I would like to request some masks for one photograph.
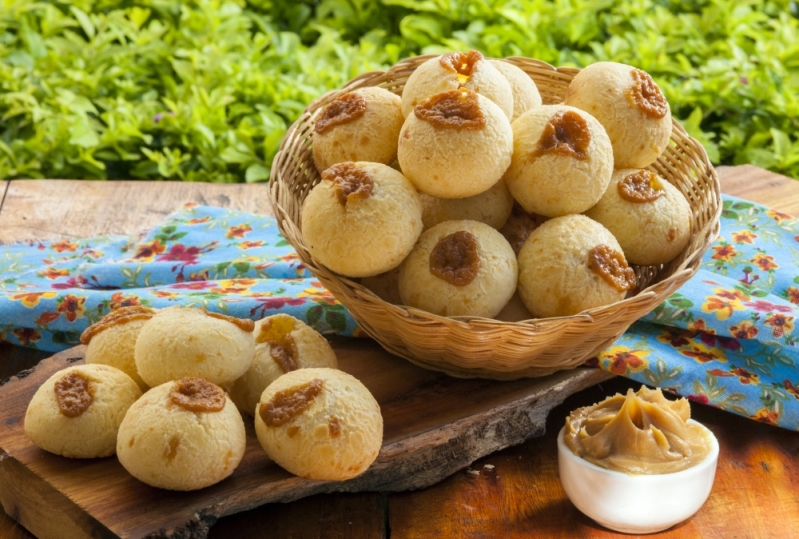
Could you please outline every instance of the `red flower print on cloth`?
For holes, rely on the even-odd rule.
[[[667,327],[657,336],[657,340],[665,344],[668,344],[676,348],[691,344],[691,339],[696,336],[696,332],[684,329],[671,327]]]
[[[754,233],[748,230],[743,230],[738,232],[734,232],[731,234],[733,241],[737,243],[742,243],[751,244],[759,237]]]
[[[771,209],[766,211],[766,215],[767,215],[776,221],[779,222],[786,220],[790,220],[794,217],[788,214]]]
[[[719,369],[712,369],[707,371],[707,373],[714,376],[723,377],[731,377],[735,376],[734,374],[726,372],[726,371]]]
[[[746,340],[755,338],[758,333],[758,329],[755,325],[748,321],[744,320],[737,324],[729,327],[729,329],[732,336],[738,339]]]
[[[768,326],[772,327],[772,335],[777,338],[781,337],[785,335],[791,334],[794,328],[794,317],[785,315],[783,314],[775,313],[767,316],[763,323]]]
[[[241,238],[245,236],[248,232],[252,231],[252,227],[248,224],[243,224],[230,227],[224,237],[231,238]]]
[[[735,311],[743,310],[746,308],[742,302],[750,298],[738,290],[728,290],[717,288],[714,291],[715,295],[706,298],[707,301],[701,307],[702,312],[715,314],[718,320],[723,321],[731,317]]]
[[[26,292],[28,293],[13,294],[10,299],[14,301],[20,301],[22,305],[28,308],[34,308],[39,304],[41,299],[51,299],[57,296],[57,292]]]
[[[645,350],[635,350],[622,346],[613,346],[600,353],[599,359],[601,363],[605,364],[606,370],[619,375],[626,375],[632,372],[640,372],[648,367],[648,361],[645,359],[649,352]]]
[[[78,249],[78,244],[74,242],[67,240],[57,241],[51,244],[51,248],[58,253],[69,252],[74,252]]]
[[[730,371],[732,375],[737,376],[742,384],[749,385],[749,384],[756,385],[760,383],[758,375],[740,367],[736,367]]]
[[[112,296],[110,302],[110,309],[115,310],[124,307],[136,306],[141,305],[140,298],[134,295],[124,296],[123,292],[115,292]]]
[[[788,297],[788,301],[794,304],[799,304],[799,288],[790,285],[787,289]]]
[[[74,322],[78,318],[84,316],[86,298],[68,294],[56,305],[56,312],[63,314],[69,322]]]
[[[142,259],[147,261],[151,260],[156,256],[164,252],[166,248],[165,244],[159,240],[153,240],[153,241],[141,244],[137,246],[136,254],[134,255],[133,259]]]
[[[751,261],[759,267],[763,271],[767,271],[779,268],[779,265],[775,262],[773,256],[761,254],[756,254]]]
[[[244,250],[255,248],[257,248],[263,246],[264,244],[263,240],[259,240],[255,241],[245,241],[238,244],[239,247]]]
[[[781,415],[775,410],[770,410],[766,408],[760,408],[752,418],[753,419],[759,422],[765,423],[774,426],[778,426],[778,421]]]
[[[791,306],[779,305],[763,300],[756,300],[754,301],[745,303],[746,306],[751,308],[759,312],[773,312],[773,311],[785,313],[791,312],[794,310]]]
[[[53,283],[50,288],[57,289],[83,288],[89,283],[85,277],[78,275],[67,280],[62,283]]]
[[[70,270],[64,269],[58,269],[51,267],[47,267],[45,271],[39,272],[36,274],[50,280],[60,279],[59,278],[68,276],[70,274]]]
[[[201,218],[195,218],[191,219],[186,222],[189,225],[193,225],[205,223],[210,221],[210,216],[205,215],[207,216],[205,216]]]
[[[701,332],[711,334],[715,334],[715,330],[712,328],[708,328],[705,320],[701,318],[697,318],[693,323],[688,323],[688,329],[695,332]]]
[[[789,379],[785,379],[783,383],[784,388],[796,399],[799,400],[799,390]]]
[[[182,262],[185,264],[197,264],[197,258],[202,252],[201,248],[197,246],[191,246],[187,248],[185,245],[179,243],[172,246],[167,253],[161,255],[156,258],[157,261],[175,261]]]
[[[18,328],[11,332],[19,341],[22,346],[27,346],[30,344],[40,341],[42,336],[40,332],[34,329],[30,328]]]
[[[701,344],[697,344],[688,350],[680,350],[679,353],[685,356],[693,359],[699,363],[704,364],[713,361],[723,362],[726,363],[727,359],[722,351],[716,348],[709,348]]]
[[[730,261],[734,259],[738,254],[733,245],[729,244],[723,244],[721,245],[713,246],[712,249],[714,253],[711,258],[715,260]]]
[[[200,290],[210,289],[216,285],[213,281],[191,281],[188,282],[176,284],[171,285],[170,288],[177,289]]]

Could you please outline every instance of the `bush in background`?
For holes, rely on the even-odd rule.
[[[280,1],[79,0],[65,1],[0,0],[0,179],[35,177],[121,179],[133,178],[224,182],[267,181],[272,159],[285,130],[311,100],[362,72],[386,68],[405,56],[475,48],[492,57],[519,55],[541,59],[555,65],[581,67],[598,60],[621,61],[649,71],[665,92],[676,118],[704,145],[714,164],[752,163],[799,178],[799,12],[796,2],[729,0],[639,0],[634,2],[565,0],[553,3],[542,0],[354,0]]]

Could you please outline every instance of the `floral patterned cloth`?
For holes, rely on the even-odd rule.
[[[103,236],[89,239],[31,242],[0,246],[0,338],[19,345],[55,352],[78,344],[81,331],[115,308],[139,304],[159,308],[175,305],[194,306],[238,317],[258,319],[279,312],[286,312],[306,322],[320,332],[353,335],[361,332],[347,311],[304,267],[290,244],[279,235],[275,219],[243,212],[189,204],[141,237]]]
[[[731,197],[724,197],[720,236],[706,254],[697,274],[660,306],[632,326],[620,339],[591,362],[608,371],[651,385],[667,389],[697,402],[714,406],[763,422],[795,430],[799,429],[799,331],[794,330],[799,313],[799,219],[756,204]]]
[[[160,308],[172,305],[197,306],[239,317],[260,318],[279,311],[291,313],[322,332],[355,335],[362,333],[348,313],[303,267],[290,245],[279,234],[274,219],[226,209],[189,205],[140,238],[109,236],[87,239],[0,245],[0,339],[53,352],[75,345],[82,330],[116,307],[137,304]],[[720,237],[706,254],[700,271],[674,295],[627,331],[616,343],[589,362],[611,372],[761,421],[795,430],[799,429],[799,330],[794,330],[799,310],[799,219],[732,197],[725,197]]]

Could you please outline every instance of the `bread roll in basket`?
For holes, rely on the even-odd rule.
[[[541,376],[578,366],[615,341],[632,323],[652,310],[683,284],[697,271],[703,255],[718,234],[721,205],[719,180],[702,146],[675,121],[670,143],[666,151],[650,168],[679,189],[688,201],[692,211],[692,236],[684,250],[667,265],[635,267],[640,292],[621,301],[572,316],[511,322],[471,317],[445,318],[416,309],[387,303],[354,280],[335,274],[313,259],[303,243],[300,227],[300,211],[305,197],[320,178],[313,162],[311,143],[315,119],[327,104],[343,93],[366,86],[381,86],[399,95],[414,68],[433,56],[420,56],[401,61],[385,72],[365,73],[349,81],[342,89],[331,91],[312,102],[287,132],[275,157],[271,173],[270,198],[280,231],[296,250],[303,263],[350,312],[364,330],[388,351],[425,368],[444,372],[457,377],[480,377],[505,380]],[[535,81],[545,104],[562,103],[570,81],[580,70],[573,68],[556,68],[542,61],[511,56],[507,61],[519,67]]]

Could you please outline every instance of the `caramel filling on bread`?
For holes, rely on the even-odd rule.
[[[430,253],[429,262],[430,272],[437,277],[455,286],[465,286],[472,282],[480,269],[480,261],[476,237],[467,231],[459,231],[441,238]]]
[[[312,405],[314,400],[321,392],[323,388],[323,381],[319,379],[314,379],[307,383],[296,387],[277,392],[269,402],[262,403],[259,408],[259,414],[261,418],[268,427],[279,427],[289,422]]]
[[[463,88],[455,90],[450,90],[436,94],[420,102],[414,109],[415,116],[439,129],[476,130],[484,129],[486,123],[485,116],[481,110],[477,94],[470,90]]]
[[[222,410],[226,403],[226,399],[225,392],[218,386],[204,379],[195,377],[186,377],[175,382],[170,393],[170,400],[175,404],[189,411],[196,412],[218,412]]]
[[[73,371],[65,375],[55,382],[54,391],[56,400],[60,413],[67,417],[74,418],[79,416],[89,408],[93,401],[93,396],[94,390],[93,383],[81,373],[76,371]]]
[[[472,50],[467,53],[459,52],[453,52],[442,55],[439,60],[440,64],[446,69],[453,71],[457,74],[459,84],[463,86],[472,74],[477,62],[484,59],[483,55],[478,51]]]
[[[85,329],[80,337],[81,344],[88,345],[93,337],[103,331],[115,325],[122,324],[135,320],[144,320],[152,318],[157,310],[140,305],[133,306],[122,307],[112,311],[106,315],[99,321]]]
[[[203,312],[210,317],[226,321],[231,323],[235,325],[244,331],[248,332],[252,332],[254,328],[254,322],[249,319],[242,319],[209,311],[202,309]]]
[[[289,316],[276,316],[265,321],[261,326],[261,330],[255,339],[256,343],[267,343],[270,348],[270,355],[275,362],[280,366],[284,373],[299,369],[298,361],[297,363],[298,351],[295,341],[291,334],[295,329],[294,319]]]
[[[316,121],[314,128],[317,133],[322,134],[339,125],[345,124],[363,116],[367,107],[365,99],[360,94],[348,93],[337,98],[327,105]]]
[[[654,119],[660,119],[666,116],[669,109],[667,101],[665,97],[650,75],[644,71],[639,69],[634,69],[630,72],[635,83],[628,89],[627,98],[631,105],[641,111],[644,115]]]
[[[619,292],[630,290],[635,286],[636,278],[633,269],[629,267],[623,254],[604,244],[600,244],[589,251],[588,258],[588,267]]]
[[[663,186],[656,174],[646,170],[640,170],[626,176],[622,181],[617,184],[618,192],[622,199],[635,203],[640,203],[651,202],[665,195]]]
[[[552,154],[570,157],[580,160],[586,160],[588,156],[588,148],[591,141],[591,133],[586,121],[579,113],[572,111],[555,113],[546,125],[536,148],[531,157],[536,157],[547,154]]]
[[[368,198],[371,195],[374,188],[374,181],[367,171],[357,165],[353,162],[344,162],[332,166],[322,173],[322,180],[333,182],[335,191],[340,204],[345,207],[351,202]]]

